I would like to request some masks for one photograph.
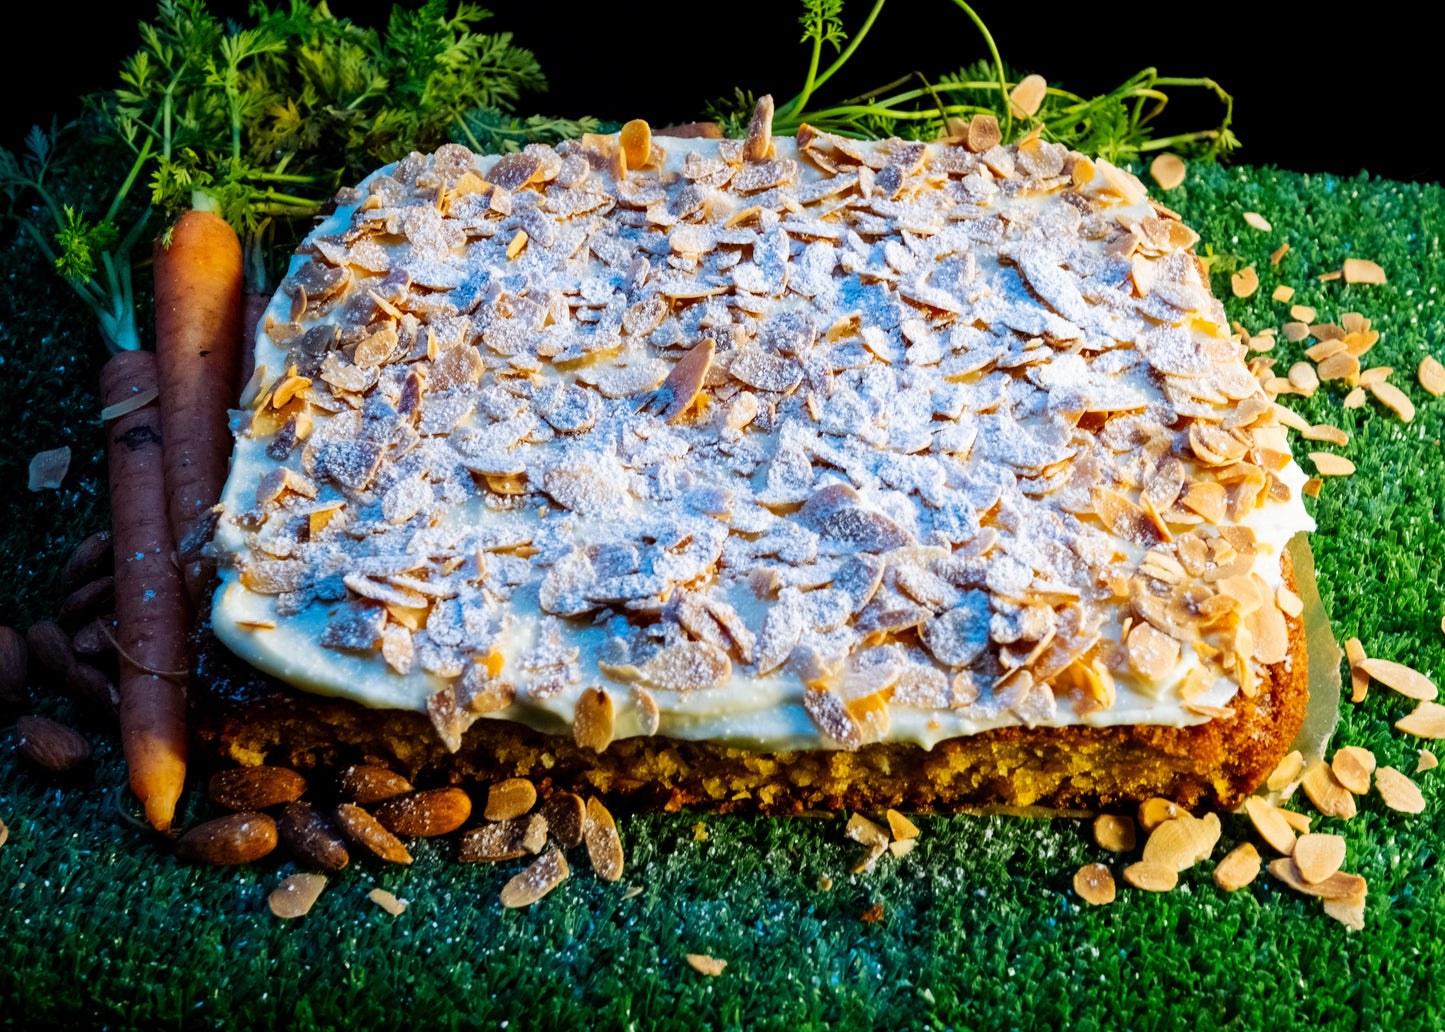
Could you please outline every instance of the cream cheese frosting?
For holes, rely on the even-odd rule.
[[[863,144],[807,131],[796,141],[659,141],[633,170],[615,136],[485,159],[453,145],[376,171],[307,236],[258,334],[252,395],[234,417],[237,441],[215,543],[224,570],[211,615],[216,636],[249,663],[307,691],[428,713],[453,749],[471,720],[498,717],[603,746],[612,738],[654,733],[764,749],[853,748],[876,739],[923,744],[1007,725],[1197,724],[1221,715],[1272,665],[1288,662],[1281,556],[1291,535],[1313,529],[1279,420],[1188,251],[1197,238],[1126,173],[1037,139],[975,155],[954,142]]]

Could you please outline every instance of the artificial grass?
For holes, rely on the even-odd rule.
[[[1315,828],[1345,835],[1348,867],[1370,881],[1365,932],[1353,934],[1266,874],[1233,895],[1212,885],[1213,864],[1250,833],[1245,819],[1226,815],[1220,845],[1169,894],[1151,895],[1123,886],[1114,905],[1090,908],[1071,893],[1070,876],[1084,862],[1124,863],[1093,846],[1085,821],[922,816],[919,848],[864,875],[848,874],[860,848],[843,840],[841,819],[704,818],[708,838],[695,838],[696,814],[621,817],[629,871],[614,885],[592,876],[583,850],[570,854],[574,876],[532,909],[504,911],[496,894],[524,862],[471,866],[454,863],[455,839],[416,842],[411,869],[354,858],[304,919],[283,923],[265,909],[266,894],[295,867],[278,855],[240,870],[184,867],[120,817],[124,771],[113,732],[81,723],[97,746],[93,767],[68,782],[44,778],[16,764],[7,714],[0,715],[0,815],[11,831],[0,857],[0,1024],[17,1027],[213,1028],[534,1027],[806,1029],[836,1027],[1222,1029],[1440,1028],[1445,1022],[1445,898],[1437,852],[1445,841],[1445,770],[1418,775],[1428,806],[1418,817],[1391,812],[1371,793],[1352,821],[1315,817]],[[1409,426],[1374,401],[1346,411],[1340,384],[1285,401],[1311,421],[1333,423],[1352,435],[1344,450],[1295,440],[1296,452],[1339,450],[1359,466],[1353,478],[1328,480],[1311,509],[1320,590],[1340,641],[1358,635],[1371,655],[1404,661],[1440,680],[1445,671],[1442,582],[1445,402],[1419,389],[1414,370],[1426,352],[1445,357],[1437,290],[1445,281],[1438,231],[1445,200],[1440,186],[1207,166],[1161,200],[1184,215],[1219,256],[1215,286],[1231,316],[1256,331],[1289,318],[1269,291],[1286,282],[1326,320],[1358,309],[1382,334],[1366,365],[1388,365],[1419,411]],[[96,333],[23,240],[0,256],[6,315],[0,333],[0,421],[14,437],[1,462],[16,486],[32,452],[69,442],[77,456],[63,491],[32,495],[15,486],[0,501],[0,622],[23,625],[57,608],[56,569],[71,544],[106,522],[95,383],[102,358]],[[1415,704],[1377,686],[1359,707],[1346,702],[1335,744],[1358,744],[1410,775],[1421,743],[1392,728]],[[1390,275],[1384,287],[1315,280],[1352,254],[1377,260]],[[1229,255],[1257,268],[1262,287],[1248,302],[1228,296]],[[395,919],[365,899],[380,884],[412,904]],[[727,959],[723,975],[708,979],[685,965],[689,951]],[[36,683],[34,711],[80,720]],[[1266,215],[1275,228],[1263,234],[1241,221],[1246,209]],[[210,815],[193,788],[182,823]],[[1301,357],[1302,344],[1275,348],[1282,371]],[[1276,268],[1266,257],[1282,241],[1292,249]],[[879,902],[883,919],[866,924],[859,914]]]

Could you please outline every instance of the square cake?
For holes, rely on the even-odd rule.
[[[221,568],[192,693],[201,736],[241,763],[340,764],[360,757],[453,780],[517,775],[650,805],[793,812],[824,807],[947,809],[990,804],[1089,807],[1153,796],[1230,807],[1260,784],[1291,745],[1308,702],[1306,659],[1287,542],[1312,527],[1278,411],[1253,375],[1192,250],[1198,237],[1127,172],[1035,137],[974,152],[964,140],[859,142],[808,129],[776,140],[761,117],[744,140],[655,140],[639,121],[617,134],[483,158],[455,144],[384,167],[344,194],[301,247],[256,339],[256,373],[233,419],[237,441],[213,547]]]

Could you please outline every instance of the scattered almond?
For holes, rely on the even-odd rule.
[[[596,797],[588,798],[586,806],[586,820],[584,835],[588,853],[595,871],[604,881],[616,881],[622,876],[624,865],[624,856],[619,834],[612,816]]]
[[[1263,232],[1268,232],[1272,231],[1272,225],[1261,215],[1255,212],[1249,211],[1243,213],[1243,218],[1246,223],[1252,227]]]
[[[1445,394],[1445,367],[1432,356],[1426,356],[1420,363],[1418,369],[1418,380],[1422,388],[1435,397]]]
[[[885,814],[894,840],[908,840],[915,839],[919,834],[919,829],[913,822],[896,810],[890,808]]]
[[[1181,185],[1186,177],[1186,165],[1180,158],[1172,154],[1160,154],[1151,162],[1150,173],[1162,190],[1169,191]]]
[[[1349,746],[1338,749],[1331,760],[1331,769],[1338,781],[1347,789],[1357,795],[1364,795],[1369,789],[1371,776],[1376,766],[1376,759],[1371,751],[1355,746]]]
[[[1138,812],[1138,826],[1147,834],[1151,833],[1164,821],[1175,818],[1183,811],[1179,806],[1171,801],[1156,797],[1141,803]]]
[[[1047,83],[1042,75],[1032,74],[1022,79],[1010,93],[1010,108],[1014,117],[1031,117],[1037,113],[1046,95]]]
[[[463,834],[458,854],[459,862],[495,862],[518,858],[525,855],[538,853],[544,846],[549,828],[547,820],[540,813],[528,817],[516,818],[471,829]]]
[[[268,895],[268,907],[275,916],[285,919],[293,919],[306,915],[317,900],[327,881],[324,876],[305,873],[298,873],[287,878],[274,890]]]
[[[1367,658],[1361,642],[1358,638],[1351,637],[1345,644],[1346,655],[1350,665],[1352,688],[1351,702],[1358,703],[1363,701],[1367,696],[1370,679],[1368,674],[1358,665]]]
[[[1330,834],[1311,833],[1303,836],[1296,842],[1292,856],[1302,879],[1313,885],[1324,881],[1340,869],[1346,854],[1346,842],[1342,836]]]
[[[1272,300],[1283,303],[1289,302],[1293,297],[1296,291],[1294,287],[1284,284],[1280,284],[1274,290],[1271,295]]]
[[[1357,811],[1354,795],[1339,782],[1328,765],[1318,760],[1306,770],[1301,783],[1306,794],[1319,812],[1325,815],[1349,819],[1354,817]]]
[[[1307,324],[1313,324],[1317,316],[1316,310],[1310,306],[1297,304],[1290,307],[1290,315],[1292,319]]]
[[[376,805],[373,813],[379,823],[394,834],[409,837],[433,837],[448,834],[460,827],[470,816],[473,804],[466,792],[456,786],[424,790],[386,800]]]
[[[1290,250],[1290,245],[1287,243],[1282,243],[1276,250],[1272,252],[1269,258],[1271,265],[1277,265]]]
[[[501,891],[500,898],[503,905],[509,908],[528,906],[538,901],[569,876],[569,868],[561,851],[553,850],[540,857],[527,868],[507,882]]]
[[[584,690],[577,701],[573,717],[573,735],[577,745],[600,753],[610,745],[614,736],[614,708],[611,696],[603,687],[593,687]]]
[[[1346,283],[1359,283],[1382,284],[1387,282],[1387,276],[1381,266],[1370,260],[1354,258],[1346,258],[1343,263],[1341,271]]]
[[[1302,488],[1302,493],[1310,497],[1318,497],[1323,485],[1323,481],[1318,478],[1309,478]]]
[[[1283,758],[1266,782],[1266,787],[1271,791],[1281,791],[1297,780],[1303,769],[1304,764],[1302,755],[1299,750],[1293,750]]]
[[[1234,296],[1241,298],[1248,298],[1256,292],[1259,286],[1258,276],[1254,268],[1251,266],[1231,275],[1231,288]]]
[[[896,857],[900,857],[905,856],[913,851],[917,847],[918,841],[916,838],[910,838],[890,842],[887,848],[890,853]]]
[[[1136,888],[1153,892],[1170,892],[1178,885],[1178,872],[1172,865],[1147,861],[1136,863],[1124,868],[1122,873],[1126,882]]]
[[[492,821],[506,820],[522,816],[531,810],[537,799],[536,789],[530,781],[520,778],[511,778],[495,784],[490,787],[484,813],[486,819]]]
[[[1202,819],[1194,817],[1186,812],[1181,812],[1179,816],[1161,823],[1150,835],[1142,850],[1142,860],[1149,863],[1172,864],[1178,872],[1185,870],[1207,857],[1212,851],[1219,838],[1221,827],[1218,815],[1210,812]]]
[[[343,802],[335,809],[335,817],[344,835],[357,844],[365,847],[382,859],[401,864],[412,864],[412,857],[403,844],[372,815],[359,806]]]
[[[1307,834],[1311,829],[1311,818],[1304,814],[1291,810],[1280,808],[1278,811],[1283,818],[1299,834]]]
[[[385,768],[366,764],[358,764],[347,768],[341,775],[340,790],[342,797],[364,806],[413,791],[413,786],[407,779]]]
[[[304,801],[287,803],[277,821],[279,841],[300,865],[316,867],[324,870],[339,871],[349,863],[349,854],[340,831],[331,819]]]
[[[1363,900],[1367,891],[1367,883],[1363,877],[1338,871],[1317,883],[1310,883],[1304,879],[1293,857],[1286,857],[1272,861],[1269,866],[1270,874],[1297,891],[1327,899],[1338,900]]]
[[[1073,876],[1073,889],[1086,902],[1093,905],[1104,905],[1114,902],[1116,895],[1115,881],[1108,867],[1102,864],[1096,863],[1083,865]]]
[[[1357,665],[1372,678],[1401,694],[1418,700],[1434,700],[1438,695],[1438,690],[1433,682],[1426,676],[1405,665],[1391,661],[1375,658],[1366,658]]]
[[[1364,915],[1365,905],[1364,901],[1352,902],[1345,900],[1324,900],[1323,909],[1326,914],[1355,931],[1364,931]]]
[[[1366,393],[1363,387],[1355,387],[1348,392],[1342,404],[1346,409],[1357,409],[1363,406],[1366,400]]]
[[[1375,783],[1377,791],[1388,807],[1401,812],[1414,814],[1424,812],[1425,802],[1422,792],[1413,781],[1393,767],[1386,766],[1378,769],[1375,774]]]
[[[1405,422],[1411,422],[1415,414],[1415,407],[1408,397],[1397,387],[1388,381],[1382,380],[1370,384],[1369,389],[1376,397],[1380,401],[1393,411]]]
[[[28,649],[24,636],[9,626],[0,626],[0,703],[19,703],[25,698],[28,669]]]
[[[889,833],[880,826],[859,814],[855,813],[849,819],[845,826],[845,835],[852,840],[868,846],[881,845],[886,846],[889,840]]]
[[[1246,842],[1236,847],[1227,854],[1216,867],[1213,873],[1213,881],[1222,891],[1232,892],[1249,884],[1257,877],[1261,867],[1261,858],[1253,843]]]
[[[1278,809],[1258,796],[1250,796],[1245,803],[1245,809],[1253,825],[1262,838],[1278,853],[1285,856],[1291,855],[1296,845],[1295,831]]]
[[[554,792],[541,807],[540,814],[545,819],[548,831],[557,842],[565,848],[575,847],[583,841],[586,818],[586,807],[581,797],[569,792]]]
[[[407,909],[408,903],[397,898],[393,893],[381,888],[374,888],[368,894],[368,899],[394,917],[400,916]]]
[[[693,969],[706,976],[717,976],[721,974],[729,962],[706,955],[688,953],[685,960]]]
[[[1426,749],[1420,749],[1417,764],[1415,771],[1417,773],[1436,768],[1439,765],[1438,760],[1433,753]]]
[[[260,859],[273,851],[277,843],[277,827],[272,818],[262,813],[246,812],[230,814],[198,825],[185,832],[176,842],[175,851],[178,857],[189,862],[213,865],[232,865],[248,863]]]
[[[233,811],[262,810],[272,806],[297,800],[307,791],[307,780],[296,771],[283,767],[260,765],[261,766],[231,768],[213,774],[208,784],[208,796],[213,803]]]
[[[1319,473],[1326,476],[1348,476],[1356,472],[1356,466],[1352,461],[1344,457],[1329,453],[1311,452],[1309,456],[1316,466]]]
[[[83,585],[111,573],[113,568],[113,549],[110,531],[101,531],[90,535],[75,547],[62,566],[60,574],[61,587],[65,592],[70,592]]]
[[[69,635],[55,621],[39,621],[28,628],[25,636],[29,656],[54,673],[63,675],[77,660]]]
[[[1416,709],[1395,723],[1395,728],[1418,737],[1434,739],[1445,738],[1445,706],[1425,700]]]
[[[17,750],[21,756],[31,763],[53,773],[64,773],[72,770],[87,761],[92,753],[87,740],[72,729],[47,718],[27,715],[17,718],[14,724]]]
[[[1094,818],[1093,831],[1096,843],[1102,848],[1112,852],[1128,852],[1134,850],[1136,843],[1136,832],[1134,819],[1125,816],[1102,814]]]

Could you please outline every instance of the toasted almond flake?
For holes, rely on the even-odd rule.
[[[1377,366],[1364,370],[1360,375],[1360,386],[1366,388],[1378,382],[1388,379],[1394,372],[1393,367]]]
[[[1313,883],[1306,881],[1293,857],[1285,857],[1272,861],[1269,865],[1270,874],[1297,891],[1329,900],[1363,900],[1367,891],[1367,884],[1364,878],[1357,875],[1337,871],[1319,882]]]
[[[1318,497],[1324,482],[1318,478],[1309,478],[1302,488],[1302,492],[1311,497]]]
[[[1372,678],[1403,695],[1420,700],[1434,700],[1438,695],[1438,688],[1429,678],[1407,666],[1392,661],[1374,658],[1360,660],[1358,667]]]
[[[1317,311],[1312,307],[1307,305],[1297,304],[1290,307],[1290,316],[1294,320],[1308,324],[1314,323],[1317,317]]]
[[[1352,637],[1345,642],[1345,652],[1350,668],[1352,687],[1352,702],[1360,703],[1366,698],[1371,677],[1359,666],[1367,657],[1362,645],[1358,638]]]
[[[392,893],[384,889],[374,888],[368,894],[368,899],[394,917],[399,916],[406,910],[408,903],[399,899]]]
[[[1418,369],[1418,380],[1423,389],[1434,396],[1441,396],[1445,391],[1445,367],[1432,356],[1426,356],[1420,363]]]
[[[71,448],[67,445],[59,448],[46,450],[36,453],[29,463],[28,476],[29,490],[33,492],[60,487],[69,469],[71,462]]]
[[[890,842],[888,846],[888,850],[893,856],[898,857],[906,856],[910,853],[917,847],[918,841],[914,838]]]
[[[1160,188],[1166,191],[1172,190],[1182,184],[1186,176],[1187,169],[1185,164],[1178,156],[1171,154],[1159,154],[1150,165],[1150,173]]]
[[[1375,774],[1375,783],[1377,791],[1388,807],[1401,812],[1414,814],[1422,812],[1426,806],[1422,792],[1413,781],[1393,767],[1386,766],[1378,769]]]
[[[1266,782],[1266,787],[1271,791],[1282,791],[1299,777],[1303,769],[1304,763],[1302,755],[1299,750],[1293,750],[1283,758]]]
[[[1276,250],[1272,252],[1269,258],[1271,265],[1277,265],[1290,250],[1290,243],[1282,243]]]
[[[1284,284],[1279,284],[1273,291],[1271,295],[1272,299],[1278,302],[1287,303],[1292,299],[1296,291],[1294,287]]]
[[[868,846],[882,844],[886,846],[889,840],[889,834],[881,826],[861,815],[854,813],[849,819],[845,826],[845,835],[852,840]]]
[[[1272,231],[1272,225],[1261,215],[1255,212],[1249,211],[1243,213],[1243,219],[1247,224],[1256,229],[1264,232],[1268,232]]]
[[[1253,265],[1232,275],[1231,280],[1231,288],[1234,295],[1239,298],[1248,298],[1256,292],[1259,286],[1258,276]]]
[[[1355,746],[1348,746],[1337,750],[1331,761],[1331,769],[1338,781],[1347,789],[1357,795],[1362,795],[1369,791],[1371,773],[1376,769],[1376,759],[1369,750]]]
[[[1343,263],[1341,272],[1346,283],[1358,283],[1383,284],[1387,282],[1386,274],[1380,265],[1370,260],[1354,258],[1346,258]]]
[[[1222,859],[1213,872],[1213,880],[1217,887],[1226,892],[1233,892],[1250,884],[1258,875],[1261,869],[1261,858],[1254,844],[1245,842],[1233,849]]]
[[[1280,329],[1287,341],[1294,343],[1300,342],[1310,335],[1310,328],[1307,324],[1295,321],[1287,322]]]
[[[1223,707],[1188,701],[1182,704],[1183,709],[1195,715],[1206,717],[1210,719],[1228,719],[1235,716],[1235,710],[1228,707]]]
[[[506,255],[508,260],[515,260],[527,245],[529,238],[526,230],[518,230],[506,248]]]
[[[1134,850],[1136,843],[1135,821],[1127,816],[1101,814],[1093,821],[1093,832],[1096,843],[1102,848],[1112,852],[1128,852]]]
[[[272,913],[280,918],[291,919],[303,916],[311,909],[326,884],[327,880],[324,876],[306,873],[299,873],[286,878],[268,895],[268,906]]]
[[[622,894],[621,899],[625,900],[634,898],[643,893],[643,887],[635,885],[630,887]]]
[[[1122,873],[1126,882],[1135,888],[1153,892],[1170,892],[1178,885],[1178,872],[1174,867],[1167,864],[1143,861],[1124,868]]]
[[[537,799],[536,789],[530,781],[520,778],[512,778],[493,784],[489,789],[483,816],[490,821],[502,821],[517,818],[529,812],[535,804]]]
[[[1047,82],[1042,75],[1031,74],[1019,82],[1010,93],[1010,107],[1014,117],[1032,117],[1039,109],[1046,95]]]
[[[159,388],[153,387],[135,393],[131,396],[121,401],[102,409],[100,415],[102,422],[107,422],[120,416],[143,407],[156,399],[159,395]],[[248,408],[248,404],[242,403],[240,408]]]
[[[1301,878],[1312,886],[1325,881],[1339,870],[1346,856],[1346,842],[1342,836],[1332,834],[1312,833],[1303,836],[1297,841],[1292,855]]]
[[[631,169],[639,169],[648,164],[651,153],[651,133],[649,124],[643,119],[635,119],[625,124],[619,132],[618,140],[623,152],[627,167]]]
[[[1363,388],[1357,387],[1351,390],[1346,396],[1343,402],[1343,406],[1348,409],[1357,409],[1363,406],[1366,399],[1366,393]]]
[[[1138,825],[1147,834],[1151,834],[1156,828],[1167,820],[1174,819],[1184,812],[1175,802],[1161,798],[1155,797],[1141,803],[1138,812]]]
[[[1384,404],[1391,409],[1405,422],[1411,422],[1415,414],[1415,407],[1408,397],[1398,387],[1387,381],[1379,381],[1369,385],[1369,390]]]
[[[727,966],[728,961],[706,955],[688,953],[685,960],[693,969],[706,976],[719,976]]]
[[[896,810],[890,808],[885,815],[892,833],[892,837],[896,840],[913,840],[919,835],[919,829],[912,821]]]
[[[504,907],[513,908],[527,906],[538,901],[569,876],[569,869],[563,854],[556,849],[542,855],[527,868],[506,883],[500,893],[500,900]]]
[[[1171,864],[1179,871],[1185,870],[1209,855],[1219,838],[1221,826],[1218,814],[1210,813],[1201,819],[1182,811],[1179,816],[1161,823],[1150,835],[1142,850],[1142,860],[1151,863]]]
[[[1306,834],[1310,832],[1312,822],[1310,817],[1297,811],[1282,809],[1278,809],[1280,814],[1298,834]]]
[[[1354,795],[1339,782],[1328,765],[1318,760],[1307,769],[1301,781],[1304,791],[1318,811],[1324,815],[1349,819],[1355,816],[1357,809]]]
[[[1355,931],[1364,931],[1365,901],[1352,902],[1344,900],[1325,900],[1322,904],[1324,913]]]
[[[582,691],[573,714],[573,733],[576,744],[581,748],[591,749],[599,753],[605,750],[614,738],[614,708],[611,696],[604,688],[594,687]]]
[[[1326,441],[1339,446],[1347,446],[1349,438],[1347,434],[1342,430],[1326,424],[1313,425],[1301,435],[1306,439]]]
[[[1332,270],[1321,274],[1316,277],[1319,282],[1329,282],[1339,280],[1343,274],[1341,270]]]
[[[1356,470],[1355,464],[1347,458],[1329,453],[1311,452],[1309,456],[1316,466],[1319,473],[1328,476],[1345,476],[1352,475]]]
[[[1321,362],[1335,355],[1347,352],[1349,346],[1342,340],[1327,340],[1316,344],[1305,350],[1306,357],[1315,362]]]
[[[1276,601],[1279,608],[1287,616],[1292,619],[1299,618],[1303,611],[1303,603],[1300,597],[1283,584],[1276,590]]]
[[[1255,829],[1271,848],[1281,855],[1290,856],[1295,847],[1295,834],[1293,829],[1277,808],[1257,796],[1250,796],[1245,803],[1246,811]]]
[[[1073,877],[1073,888],[1077,895],[1091,905],[1105,905],[1113,902],[1116,898],[1116,888],[1114,879],[1108,867],[1102,864],[1096,863],[1081,866]]]
[[[587,817],[584,834],[586,845],[594,870],[604,881],[615,881],[621,878],[624,866],[624,856],[619,834],[612,816],[597,798],[593,797],[587,800]]]
[[[1300,391],[1309,393],[1314,391],[1319,387],[1320,381],[1316,370],[1306,362],[1298,362],[1291,367],[1288,374],[1289,382]]]
[[[1416,709],[1395,723],[1395,728],[1418,737],[1434,739],[1445,738],[1445,707],[1437,703],[1427,701],[1421,703]]]
[[[1432,752],[1426,749],[1419,750],[1417,763],[1415,771],[1417,773],[1436,768],[1439,764],[1438,760]]]

